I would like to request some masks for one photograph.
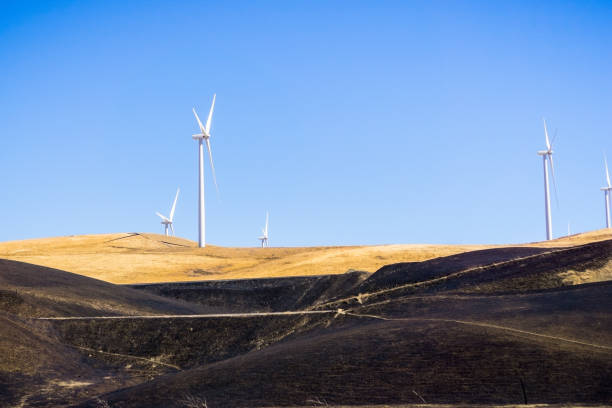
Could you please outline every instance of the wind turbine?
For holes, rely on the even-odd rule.
[[[269,215],[267,211],[266,215],[266,219],[265,228],[262,229],[262,233],[263,235],[257,239],[261,240],[261,248],[268,247],[268,227]]]
[[[205,141],[208,151],[213,178],[218,193],[218,189],[210,144],[210,131],[214,106],[215,106],[216,94],[214,94],[208,118],[205,127],[201,122],[194,108],[193,107],[193,112],[198,123],[201,133],[193,135],[192,138],[198,141],[199,163],[199,188],[198,211],[198,227],[199,232],[198,239],[198,247],[205,247],[205,213],[204,190],[204,152],[203,141]]]
[[[550,202],[550,196],[548,176],[548,161],[550,161],[550,166],[553,182],[556,192],[556,186],[555,182],[553,158],[552,157],[553,154],[552,145],[549,139],[545,118],[543,119],[546,144],[546,150],[538,151],[538,155],[543,157],[544,178],[545,196],[545,206],[546,228],[546,240],[552,240],[552,224]]]
[[[175,210],[178,197],[179,196],[180,188],[178,188],[176,194],[173,204],[171,208],[170,214],[169,218],[166,217],[158,212],[156,212],[156,216],[157,215],[162,219],[161,224],[164,225],[165,229],[165,235],[168,236],[168,228],[170,227],[173,236],[175,235],[173,227],[173,218]]]
[[[610,197],[612,189],[612,186],[608,169],[607,159],[604,153],[604,160],[605,164],[606,176],[607,186],[601,188],[605,195],[605,204],[606,224],[606,228],[611,228],[610,211]]]

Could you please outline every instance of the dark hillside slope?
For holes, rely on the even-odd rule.
[[[203,281],[197,282],[174,282],[155,284],[125,285],[131,288],[156,294],[161,296],[184,300],[202,305],[207,313],[269,312],[306,309],[316,304],[347,293],[366,279],[370,275],[365,272],[350,272],[345,274],[278,278],[248,279]]]
[[[63,344],[43,330],[38,330],[25,321],[10,315],[0,314],[0,407],[56,407],[88,398],[94,395],[124,386],[131,385],[141,381],[131,380],[126,372],[121,368],[112,367],[95,360],[89,355],[81,353],[76,349]]]
[[[0,406],[56,407],[61,406],[119,387],[136,384],[161,372],[150,362],[136,362],[128,356],[124,359],[110,358],[92,350],[84,351],[63,342],[49,324],[31,318],[43,316],[84,316],[134,314],[178,314],[199,312],[200,307],[138,291],[55,269],[0,259]],[[128,363],[138,371],[124,369]]]
[[[166,298],[60,270],[14,261],[0,259],[0,311],[26,317],[77,316],[155,314],[182,314],[199,313],[203,309],[198,305]]]
[[[114,407],[179,407],[182,397],[190,395],[206,399],[209,405],[215,407],[304,405],[317,397],[331,404],[392,404],[421,402],[415,391],[429,403],[520,403],[524,401],[521,381],[529,402],[612,402],[612,391],[609,381],[612,376],[612,351],[599,349],[517,334],[504,330],[447,322],[409,321],[352,321],[291,341],[280,343],[265,349],[199,368],[161,377],[151,382],[102,396]],[[94,407],[93,402],[81,406]]]
[[[504,262],[519,258],[550,252],[550,248],[516,247],[507,247],[473,251],[450,256],[437,258],[421,262],[410,262],[387,265],[379,269],[360,285],[359,291],[366,292],[394,287],[400,285],[427,281],[456,273],[464,270],[493,264],[499,262]]]
[[[612,279],[612,239],[575,247],[561,249],[545,250],[530,248],[505,248],[471,252],[418,263],[395,264],[381,268],[352,292],[353,295],[362,294],[357,298],[352,298],[322,306],[343,306],[377,302],[411,295],[443,292],[491,294],[518,293],[558,288],[586,282],[594,282]]]
[[[299,335],[325,323],[329,315],[276,315],[266,316],[175,318],[153,319],[139,319],[69,320],[48,322],[65,343],[105,352],[140,357],[186,369],[233,357],[237,355],[264,348],[287,337]]]
[[[439,319],[449,319],[497,325],[580,342],[591,343],[612,348],[612,281],[578,285],[552,290],[510,295],[459,295],[446,293],[421,296],[411,296],[370,304],[349,309],[349,313],[360,315],[373,315],[390,318]]]
[[[526,400],[530,403],[612,403],[612,281],[574,285],[564,282],[564,275],[598,274],[596,279],[605,278],[610,262],[610,241],[563,250],[523,253],[522,259],[516,259],[516,252],[505,252],[500,259],[494,252],[478,253],[474,262],[465,257],[454,270],[449,259],[437,260],[445,268],[429,267],[420,269],[412,289],[391,290],[373,286],[371,294],[353,297],[350,301],[322,304],[321,308],[343,307],[344,313],[327,317],[327,326],[279,342],[268,347],[215,363],[159,378],[151,382],[105,395],[113,407],[177,407],[186,394],[205,399],[213,407],[307,405],[309,400],[320,399],[332,404],[346,405],[419,403],[421,395],[428,403],[519,404]]]

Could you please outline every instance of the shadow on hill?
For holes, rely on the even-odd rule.
[[[511,247],[507,248],[497,248],[473,251],[450,256],[437,258],[421,262],[410,262],[387,265],[381,268],[360,285],[359,291],[363,292],[374,291],[406,284],[423,282],[454,274],[461,271],[493,264],[541,254],[552,251],[551,249],[526,247]]]
[[[102,396],[113,407],[178,407],[187,395],[207,400],[210,407],[307,405],[316,398],[332,404],[402,404],[431,403],[515,404],[524,402],[569,403],[612,403],[612,282],[598,282],[612,277],[612,240],[568,248],[502,248],[461,254],[423,262],[390,265],[369,276],[359,272],[330,276],[118,286],[53,269],[0,260],[0,307],[8,317],[0,320],[0,337],[4,361],[0,371],[0,390],[9,389],[6,401],[24,401],[41,406],[78,401],[107,391],[134,385]],[[264,316],[44,321],[30,319],[37,316],[189,314],[220,312],[263,312],[311,308],[341,310],[335,313],[309,316]],[[68,392],[56,390],[58,384],[85,378],[93,385]],[[12,349],[23,350],[23,358],[10,360]],[[41,350],[40,366],[36,366],[36,350]],[[94,407],[100,404],[92,400],[80,406]],[[39,393],[28,394],[27,383]],[[3,380],[22,384],[13,388]],[[156,376],[155,380],[135,385]]]
[[[270,312],[307,309],[314,305],[349,292],[368,277],[369,273],[356,271],[343,274],[296,277],[205,281],[193,282],[177,282],[153,284],[126,285],[127,287],[174,299],[178,299],[202,305],[206,313]]]
[[[187,314],[200,313],[202,309],[199,305],[170,299],[91,278],[51,268],[15,261],[0,259],[0,309],[12,314],[25,317],[125,315],[168,314]]]
[[[344,307],[377,302],[414,295],[431,294],[448,292],[470,294],[493,294],[524,293],[565,287],[580,283],[596,282],[612,279],[612,240],[608,240],[574,247],[553,249],[529,248],[501,248],[476,251],[415,263],[402,263],[385,266],[373,274],[361,284],[344,296],[318,306],[320,307]]]
[[[347,289],[349,294],[362,293],[337,302],[324,301],[315,305],[320,308],[343,307],[344,311],[334,317],[329,316],[299,335],[286,337],[269,347],[159,378],[149,383],[104,395],[116,407],[172,407],[186,395],[205,398],[212,407],[305,405],[316,397],[331,404],[417,404],[422,396],[429,403],[518,404],[527,401],[534,403],[611,403],[612,394],[608,379],[612,377],[612,283],[604,282],[570,286],[574,281],[564,280],[569,276],[599,280],[606,279],[612,253],[612,240],[570,248],[560,249],[515,248],[480,251],[418,263],[400,264],[382,268],[359,286]]]
[[[8,314],[0,313],[0,407],[57,407],[84,400],[92,396],[122,387],[136,384],[160,374],[160,371],[148,366],[136,373],[125,369],[125,364],[107,364],[96,357],[94,352],[84,353],[80,350],[65,344],[57,338],[52,331],[46,330],[29,321]]]
[[[320,398],[331,404],[394,404],[422,402],[416,393],[430,403],[522,403],[525,395],[530,402],[565,402],[569,401],[592,402],[612,401],[612,392],[608,382],[612,372],[612,360],[608,352],[519,335],[507,331],[448,322],[374,321],[360,322],[346,321],[296,340],[280,343],[259,351],[157,379],[149,383],[105,395],[104,399],[117,407],[176,407],[185,394],[207,399],[210,407],[307,405],[309,400]],[[90,402],[82,407],[94,407]]]
[[[174,314],[199,313],[201,306],[165,298],[59,270],[19,262],[0,259],[0,406],[62,406],[115,388],[134,384],[165,372],[149,362],[136,362],[131,358],[123,359],[104,355],[95,350],[84,350],[76,348],[60,338],[57,331],[49,324],[31,319],[42,316],[89,316],[135,314]],[[125,369],[127,363],[135,369]]]
[[[64,343],[95,350],[110,354],[118,354],[139,357],[185,369],[207,364],[249,352],[259,350],[286,338],[293,338],[300,334],[321,326],[327,324],[327,316],[319,315],[293,315],[287,316],[277,315],[267,316],[259,316],[198,318],[78,320],[53,321],[49,322]]]

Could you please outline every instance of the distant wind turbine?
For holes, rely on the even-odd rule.
[[[266,219],[265,228],[262,229],[262,236],[258,238],[261,242],[261,248],[268,247],[268,227],[269,215],[267,211],[266,215]]]
[[[550,161],[550,166],[553,182],[555,186],[555,193],[556,191],[556,186],[554,173],[553,154],[552,145],[549,139],[546,122],[543,118],[546,144],[546,150],[538,151],[538,155],[543,156],[544,177],[545,199],[546,234],[546,240],[552,240],[552,224],[550,202],[550,196],[548,176],[548,161]]]
[[[609,173],[606,155],[604,153],[604,157],[606,176],[607,186],[601,188],[605,195],[605,204],[606,224],[606,228],[611,228],[610,211],[610,197],[612,189],[612,186]]]
[[[175,234],[173,226],[173,218],[175,210],[178,197],[179,196],[180,188],[178,188],[176,194],[170,213],[169,218],[166,217],[158,212],[156,212],[156,216],[157,215],[162,219],[161,224],[164,225],[165,229],[165,235],[168,236],[168,228],[170,228],[172,232],[173,237]]]
[[[192,136],[193,139],[198,140],[199,162],[199,189],[198,212],[198,229],[199,233],[198,238],[198,243],[199,247],[205,247],[205,213],[204,190],[204,154],[203,141],[205,141],[208,151],[214,183],[218,193],[218,189],[210,144],[210,131],[214,107],[215,105],[216,93],[213,98],[207,121],[205,127],[201,122],[194,108],[193,107],[193,112],[198,123],[201,133]]]

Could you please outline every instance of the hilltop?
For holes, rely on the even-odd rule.
[[[339,274],[352,270],[358,270],[372,273],[385,265],[403,262],[418,262],[483,249],[502,247],[511,245],[436,245],[430,244],[322,247],[260,248],[232,248],[209,245],[205,248],[198,248],[196,243],[189,240],[155,234],[120,233],[114,234],[86,235],[4,242],[0,244],[0,258],[14,260],[59,269],[118,284],[211,280]],[[612,232],[604,229],[554,240],[518,245],[544,248],[573,246],[612,238]]]

